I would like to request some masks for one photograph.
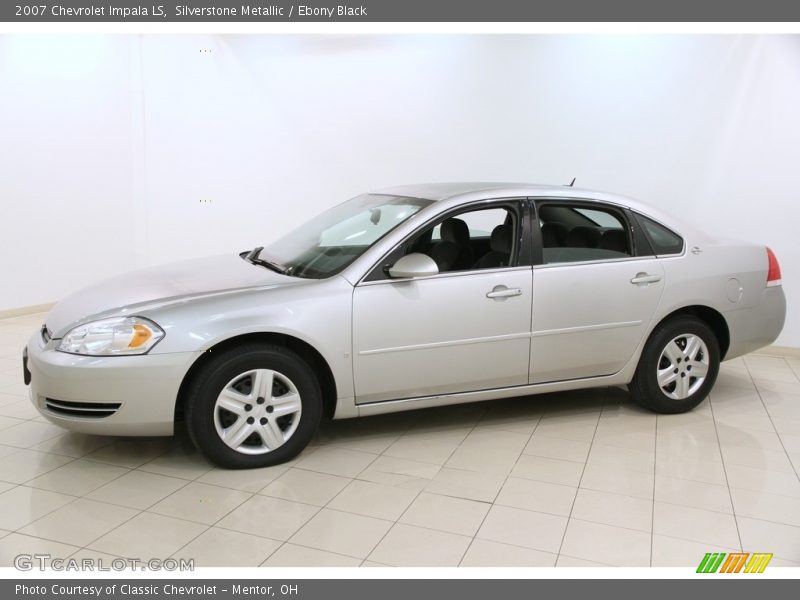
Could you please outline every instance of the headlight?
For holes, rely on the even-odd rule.
[[[122,317],[94,321],[76,327],[69,331],[62,339],[56,350],[64,352],[83,355],[100,356],[142,354],[147,352],[164,337],[165,333],[160,327],[151,321],[140,317]]]

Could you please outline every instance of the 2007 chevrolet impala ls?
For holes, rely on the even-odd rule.
[[[457,183],[401,187],[359,196],[327,211],[265,248],[141,270],[87,288],[58,303],[25,349],[24,372],[34,404],[48,420],[74,431],[114,435],[170,435],[178,421],[184,421],[196,446],[216,464],[237,468],[270,465],[292,458],[310,441],[323,415],[344,418],[433,406],[598,386],[627,385],[635,401],[660,413],[679,413],[697,406],[713,387],[721,362],[774,342],[783,326],[786,307],[778,261],[767,247],[715,238],[652,208],[616,195],[573,188],[517,184]]]

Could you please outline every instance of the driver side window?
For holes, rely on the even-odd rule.
[[[418,252],[428,255],[435,261],[440,273],[505,267],[514,265],[517,252],[516,244],[519,219],[515,210],[509,206],[491,206],[452,214],[433,226],[423,231],[408,245],[405,253]]]

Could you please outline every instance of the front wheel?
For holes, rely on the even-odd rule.
[[[670,320],[658,326],[646,344],[634,377],[629,387],[635,401],[648,409],[661,413],[681,413],[692,409],[704,400],[715,383],[718,374],[720,361],[719,343],[714,333],[706,323],[692,316],[682,316]]]
[[[308,444],[317,428],[322,414],[322,400],[318,381],[309,366],[293,352],[280,346],[264,345],[247,345],[226,351],[209,361],[191,384],[187,395],[186,420],[190,436],[197,448],[215,464],[228,468],[251,468],[275,465],[293,458]]]

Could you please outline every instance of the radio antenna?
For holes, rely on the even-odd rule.
[[[573,187],[574,184],[576,180],[575,176],[567,187]]]

